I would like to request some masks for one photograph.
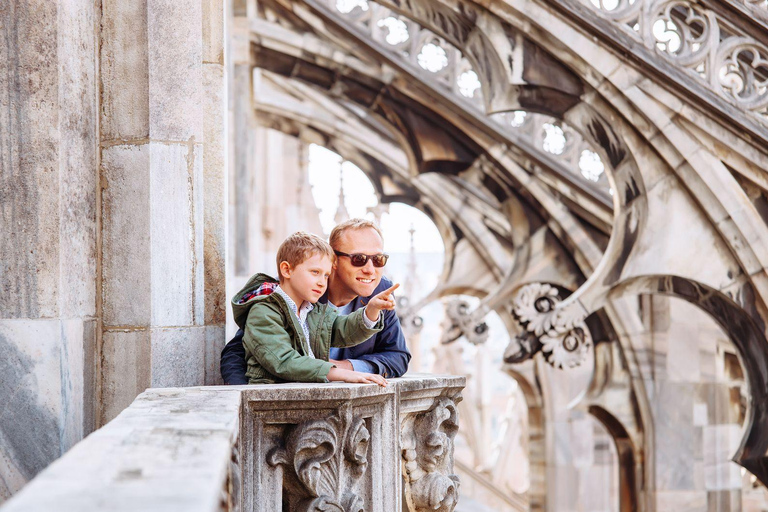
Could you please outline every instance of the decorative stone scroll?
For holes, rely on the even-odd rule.
[[[441,343],[445,344],[450,343],[455,341],[463,335],[471,344],[478,345],[483,343],[488,340],[489,330],[487,323],[480,317],[484,315],[482,311],[472,311],[469,304],[465,299],[454,298],[447,301],[445,308],[445,317],[441,339]]]
[[[283,465],[286,471],[284,484],[289,492],[289,512],[364,512],[364,503],[355,491],[355,485],[366,471],[368,462],[367,457],[370,435],[363,418],[353,415],[350,407],[344,407],[328,419],[308,421],[291,428],[283,446],[275,448],[268,454],[267,461],[272,466]]]
[[[592,344],[591,334],[584,321],[586,315],[582,308],[576,303],[560,308],[556,307],[561,301],[558,290],[549,284],[534,283],[522,287],[513,299],[512,313],[523,328],[524,333],[512,339],[504,355],[505,362],[514,364],[529,358],[539,351],[543,353],[546,361],[555,368],[576,367],[585,361]]]
[[[404,492],[404,504],[410,512],[432,511],[441,512],[452,512],[458,503],[459,493],[459,476],[452,474],[453,460],[453,442],[458,429],[458,419],[456,405],[452,399],[441,397],[436,399],[433,407],[428,411],[409,415],[402,421],[401,445],[403,464]]]

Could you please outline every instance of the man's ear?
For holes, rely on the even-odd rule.
[[[291,265],[286,261],[281,261],[279,267],[279,273],[281,278],[290,278],[292,270]]]

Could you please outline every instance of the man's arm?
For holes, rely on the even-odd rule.
[[[222,351],[220,363],[220,370],[224,383],[228,385],[239,385],[248,384],[248,379],[246,376],[247,366],[243,344],[243,337],[244,333],[242,329],[238,329],[236,334],[226,345]]]

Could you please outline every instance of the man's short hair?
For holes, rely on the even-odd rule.
[[[340,240],[345,232],[352,230],[358,230],[368,228],[375,230],[383,241],[383,234],[380,228],[372,221],[361,218],[352,218],[335,226],[331,232],[329,239],[330,246],[336,249],[339,247]]]
[[[316,235],[306,232],[300,231],[294,233],[286,238],[279,247],[277,252],[276,261],[280,281],[282,281],[282,276],[280,270],[280,262],[287,261],[292,268],[302,263],[314,255],[318,254],[326,256],[334,262],[335,254],[329,243]]]

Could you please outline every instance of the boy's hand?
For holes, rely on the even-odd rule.
[[[383,387],[387,387],[387,381],[381,375],[375,374],[371,374],[333,367],[327,375],[328,380],[331,381],[367,384],[377,384]]]
[[[365,308],[365,313],[369,320],[373,321],[377,321],[381,310],[391,310],[395,309],[395,300],[391,293],[400,286],[398,283],[372,297]]]

